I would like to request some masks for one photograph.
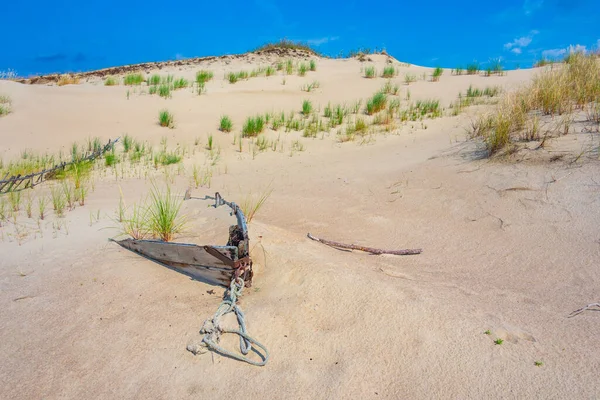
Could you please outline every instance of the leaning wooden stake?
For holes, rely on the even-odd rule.
[[[338,248],[354,250],[358,250],[372,254],[377,255],[383,254],[402,255],[414,255],[422,253],[422,249],[412,249],[390,250],[379,249],[351,244],[350,245],[341,243],[318,238],[308,233],[307,236],[308,238],[322,243],[329,246]]]

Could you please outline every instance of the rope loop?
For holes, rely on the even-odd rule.
[[[257,366],[265,366],[270,356],[266,347],[247,334],[245,316],[242,310],[237,304],[238,297],[241,297],[244,286],[244,281],[240,276],[232,280],[230,286],[226,291],[223,299],[212,319],[207,319],[203,324],[200,333],[205,334],[201,342],[209,349],[223,355]],[[221,335],[227,333],[239,335],[240,343],[240,351],[242,355],[234,353],[218,345]],[[234,312],[238,323],[239,329],[225,329],[220,326],[220,318],[231,312]],[[246,356],[255,345],[255,352],[261,357],[262,361],[255,361]],[[256,347],[262,350],[262,353],[257,351]]]

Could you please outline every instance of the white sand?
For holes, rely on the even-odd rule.
[[[303,99],[310,98],[316,106],[365,98],[381,87],[384,79],[362,79],[357,60],[318,60],[318,70],[301,77],[259,77],[231,85],[223,80],[223,72],[267,64],[263,59],[250,64],[240,58],[225,66],[220,60],[210,65],[216,79],[207,84],[207,95],[197,96],[187,90],[175,92],[172,99],[132,93],[127,101],[125,86],[105,87],[94,81],[75,86],[29,86],[0,80],[0,92],[13,98],[13,113],[0,119],[0,155],[6,161],[26,149],[68,153],[72,142],[99,135],[104,141],[126,133],[157,145],[162,137],[196,150],[185,159],[185,176],[174,175],[176,189],[186,189],[193,164],[205,165],[207,134],[213,133],[222,153],[209,188],[193,189],[195,198],[219,191],[229,200],[239,201],[270,186],[274,192],[250,226],[256,270],[254,285],[241,300],[250,333],[269,348],[272,359],[261,369],[216,355],[191,355],[185,345],[201,338],[198,330],[219,304],[223,289],[198,282],[124,250],[107,239],[118,233],[112,227],[121,187],[128,205],[144,196],[151,184],[140,171],[116,180],[113,172],[97,174],[86,204],[57,219],[51,212],[40,228],[21,211],[17,224],[4,224],[0,244],[0,385],[4,398],[150,398],[171,399],[245,396],[255,398],[476,398],[595,398],[600,396],[598,333],[599,313],[590,311],[569,319],[569,312],[600,299],[599,172],[597,161],[583,160],[577,163],[508,163],[477,160],[476,145],[464,138],[469,116],[450,117],[405,125],[392,135],[376,135],[370,143],[338,143],[333,135],[301,140],[306,150],[289,155],[291,143],[299,133],[268,132],[270,138],[281,136],[285,151],[250,154],[247,141],[242,155],[232,143],[246,117],[256,112],[299,110]],[[409,86],[412,99],[440,98],[445,106],[469,86],[502,85],[509,88],[532,77],[532,70],[520,70],[503,77],[451,76],[448,70],[438,83],[419,81]],[[228,213],[209,209],[203,200],[184,202],[193,229],[176,240],[201,243],[227,240]],[[306,239],[307,232],[332,240],[386,248],[424,248],[420,256],[378,256],[336,250]],[[169,130],[156,125],[157,112],[164,107],[175,113],[176,129]],[[551,143],[553,149],[589,145],[581,136],[567,136]],[[217,131],[219,116],[226,113],[232,117],[236,132],[227,134]],[[429,69],[402,66],[398,84],[407,70],[418,75]],[[301,92],[300,85],[320,81],[317,92]],[[170,72],[191,78],[199,67]],[[238,342],[229,338],[222,343],[234,350]],[[378,56],[375,64],[381,72],[386,58]],[[401,85],[401,99],[408,87]],[[202,145],[192,146],[198,136]]]

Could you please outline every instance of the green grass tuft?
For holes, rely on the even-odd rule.
[[[144,81],[144,76],[140,73],[130,73],[132,74],[127,74],[124,78],[124,85],[133,86],[141,85]]]
[[[158,93],[160,97],[166,98],[170,98],[171,96],[171,88],[169,84],[164,83],[159,86],[158,87]]]
[[[152,74],[148,79],[148,85],[153,85],[155,86],[160,84],[161,82],[161,76],[157,74]]]
[[[147,228],[150,233],[161,240],[167,242],[171,241],[175,235],[182,232],[186,222],[186,218],[180,215],[180,211],[183,201],[182,197],[178,198],[172,194],[169,185],[165,191],[161,191],[154,185],[150,192],[147,209]]]
[[[231,120],[229,116],[225,115],[223,116],[222,116],[220,120],[220,124],[219,129],[223,132],[230,132],[232,129],[233,125]]]
[[[367,78],[371,79],[376,77],[377,76],[377,72],[374,66],[366,66],[364,70],[364,77]]]
[[[184,88],[187,88],[189,85],[189,81],[184,78],[180,78],[173,81],[173,89],[176,90]]]
[[[467,65],[467,75],[474,75],[479,73],[480,68],[478,63],[474,62]]]
[[[366,106],[366,110],[365,110],[368,115],[372,115],[386,108],[387,101],[387,97],[383,92],[378,92],[372,97],[367,101]]]
[[[112,76],[109,76],[105,79],[104,84],[106,86],[114,86],[119,84],[118,79]]]
[[[166,127],[173,128],[174,124],[174,118],[172,114],[167,110],[165,109],[166,110],[161,110],[159,113],[159,125],[163,127]]]
[[[436,67],[433,72],[432,75],[432,81],[435,82],[439,81],[439,80],[442,75],[444,71],[443,70],[441,67]]]
[[[242,129],[242,137],[252,137],[256,136],[261,133],[264,129],[265,123],[264,117],[262,115],[258,115],[254,117],[248,117]]]
[[[391,65],[387,65],[386,67],[385,65],[382,75],[382,77],[387,78],[392,78],[396,76],[397,75],[397,71],[395,67]]]
[[[302,106],[302,113],[304,116],[308,116],[312,111],[312,104],[310,100],[304,100]]]

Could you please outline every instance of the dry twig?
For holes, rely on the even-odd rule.
[[[402,255],[414,255],[422,253],[422,249],[412,249],[390,250],[379,249],[375,248],[367,247],[351,244],[350,245],[341,243],[318,238],[308,233],[306,236],[312,240],[317,241],[329,246],[337,248],[353,250],[358,250],[372,254],[377,255],[383,254]]]

